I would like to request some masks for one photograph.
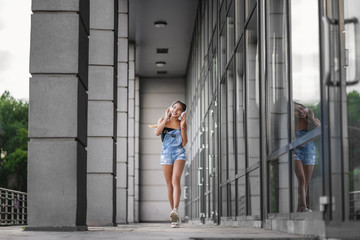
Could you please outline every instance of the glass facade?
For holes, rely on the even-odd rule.
[[[345,71],[346,76],[345,93],[347,101],[346,104],[347,116],[346,116],[348,125],[347,128],[348,145],[344,147],[348,155],[348,161],[345,165],[346,172],[349,172],[344,177],[348,186],[345,198],[348,204],[348,208],[346,208],[345,219],[352,221],[360,221],[360,151],[359,147],[360,140],[360,123],[359,119],[360,109],[360,85],[359,81],[360,75],[359,63],[360,53],[359,21],[360,15],[359,11],[356,10],[360,8],[360,2],[352,0],[346,0],[344,3],[344,19],[345,45],[347,59]]]
[[[203,222],[250,221],[254,224],[269,219],[324,219],[324,212],[336,212],[328,205],[336,198],[330,198],[331,190],[336,184],[336,171],[343,173],[341,184],[346,193],[343,197],[344,220],[359,220],[359,154],[357,149],[359,137],[357,124],[360,114],[358,110],[359,82],[359,32],[358,13],[348,6],[357,4],[355,0],[344,1],[344,55],[346,82],[337,85],[346,93],[340,98],[326,80],[327,61],[324,51],[331,50],[331,45],[327,50],[320,43],[328,39],[326,30],[322,24],[323,15],[336,5],[321,4],[332,0],[317,1],[305,0],[228,0],[218,1],[200,1],[195,27],[187,76],[187,101],[189,105],[188,120],[191,126],[186,173],[186,218]],[[345,159],[339,166],[330,164],[336,160],[330,148],[333,136],[337,137],[337,130],[328,129],[338,119],[331,116],[337,96],[347,104],[342,110],[345,114],[342,121],[338,151]],[[332,74],[339,74],[334,61]],[[330,219],[338,218],[330,213]],[[329,24],[340,24],[337,20]]]

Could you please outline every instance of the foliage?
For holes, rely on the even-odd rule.
[[[347,94],[347,101],[348,121],[348,125],[354,127],[360,127],[360,93],[354,90]]]
[[[27,175],[27,155],[28,133],[28,102],[21,100],[17,100],[12,97],[8,91],[5,91],[0,98],[0,173],[0,186],[2,187],[20,191],[26,191],[27,183],[26,185]]]

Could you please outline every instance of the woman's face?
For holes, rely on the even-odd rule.
[[[300,105],[296,104],[294,106],[294,110],[295,118],[306,118],[307,114],[307,109],[304,107]]]
[[[181,104],[177,103],[173,105],[172,108],[173,108],[171,112],[172,116],[176,117],[180,117],[180,116],[183,111]]]

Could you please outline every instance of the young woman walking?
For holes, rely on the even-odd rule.
[[[178,212],[178,208],[180,200],[181,189],[180,182],[181,177],[185,164],[186,159],[184,146],[187,144],[187,136],[186,129],[187,131],[186,116],[186,105],[180,101],[175,101],[165,112],[165,116],[159,119],[155,131],[156,136],[162,135],[161,136],[163,143],[161,151],[161,159],[160,163],[162,167],[163,172],[167,187],[169,202],[172,210],[170,214],[171,222],[171,227],[175,228],[180,226],[181,221]]]

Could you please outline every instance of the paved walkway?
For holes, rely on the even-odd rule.
[[[147,240],[161,240],[165,239],[180,240],[186,239],[199,240],[211,240],[220,239],[224,240],[247,239],[247,240],[254,239],[294,239],[298,240],[303,239],[310,239],[303,236],[293,235],[263,229],[253,228],[239,228],[223,226],[200,225],[182,224],[182,227],[178,229],[172,229],[169,224],[161,223],[140,223],[138,224],[120,225],[116,227],[89,227],[89,231],[83,232],[43,232],[23,231],[23,227],[0,227],[0,239],[13,240],[23,239],[30,240],[57,240],[62,239],[75,240],[90,240],[94,239],[99,240],[114,240],[118,239],[125,240],[127,239],[132,240],[136,239]]]

